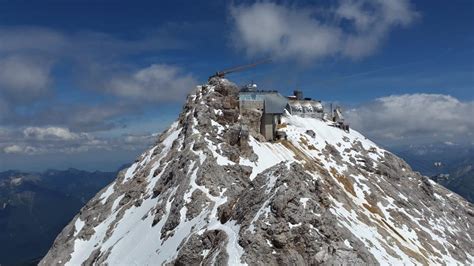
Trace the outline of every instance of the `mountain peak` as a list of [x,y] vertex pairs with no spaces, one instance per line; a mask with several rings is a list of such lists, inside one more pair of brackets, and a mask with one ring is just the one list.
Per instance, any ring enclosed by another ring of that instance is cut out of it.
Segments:
[[[330,120],[312,99],[282,98],[276,94],[244,91],[245,97],[237,86],[225,79],[214,77],[206,84],[198,87],[189,95],[178,120],[158,138],[156,145],[143,153],[130,167],[119,174],[116,180],[97,194],[65,228],[41,263],[45,265],[56,264],[106,263],[113,264],[262,264],[352,264],[401,263],[432,264],[452,263],[469,264],[474,263],[473,226],[474,212],[472,206],[460,197],[413,171],[404,161],[347,127],[341,115],[331,110]],[[244,98],[255,99],[255,103],[243,102]]]

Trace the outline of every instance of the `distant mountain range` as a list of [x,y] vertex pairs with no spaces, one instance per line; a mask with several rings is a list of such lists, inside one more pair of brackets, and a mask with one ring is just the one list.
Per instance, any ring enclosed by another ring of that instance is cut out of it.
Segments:
[[54,239],[64,226],[69,222],[85,203],[101,189],[112,181],[116,177],[117,172],[90,172],[73,169],[66,170],[49,170],[38,173],[28,173],[17,171],[10,171],[0,172],[0,265],[21,265],[36,264],[52,244]]
[[[87,202],[101,189],[113,181],[118,172],[91,172],[74,169],[67,170],[49,170],[37,173],[14,171],[0,172],[0,265],[35,265],[51,246],[55,238],[80,209]],[[435,181],[464,197],[470,202],[474,202],[474,152],[472,148],[457,145],[439,144],[433,145],[400,147],[394,151],[407,161],[414,170],[431,177]],[[437,161],[440,165],[434,166]],[[130,165],[125,165],[122,169]]]
[[439,183],[462,196],[470,202],[474,202],[474,150],[473,146],[455,145],[451,143],[437,143],[439,144],[421,145],[413,145],[395,148],[395,153],[401,157],[410,164],[414,171],[418,171],[424,175],[431,177],[431,179]]
[[446,174],[439,174],[432,177],[433,180],[439,183],[462,196],[466,199],[472,203],[474,203],[474,158],[469,158],[459,163],[455,166],[450,169]]

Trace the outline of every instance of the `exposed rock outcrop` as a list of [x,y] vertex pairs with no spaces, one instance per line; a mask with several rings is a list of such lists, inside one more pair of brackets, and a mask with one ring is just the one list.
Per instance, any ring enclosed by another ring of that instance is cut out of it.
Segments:
[[[376,264],[430,264],[474,264],[473,206],[460,197],[415,172],[402,160],[381,148],[353,130],[349,133],[336,128],[324,121],[287,115],[282,118],[288,139],[272,143],[260,141],[257,133],[249,129],[255,127],[256,119],[238,114],[238,88],[227,80],[214,78],[207,84],[199,87],[189,96],[178,121],[160,136],[156,145],[141,155],[131,167],[120,174],[115,181],[93,198],[60,234],[41,264],[48,265],[69,263],[73,265],[101,263],[120,264],[233,265],[243,263],[251,265]],[[308,137],[307,130],[312,130],[316,136]]]

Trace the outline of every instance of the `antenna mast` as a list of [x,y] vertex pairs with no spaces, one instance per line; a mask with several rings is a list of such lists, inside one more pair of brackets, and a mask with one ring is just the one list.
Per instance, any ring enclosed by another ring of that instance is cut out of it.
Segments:
[[262,64],[267,63],[271,61],[271,59],[265,59],[249,64],[238,66],[222,70],[217,72],[213,75],[208,78],[210,79],[215,77],[224,78],[226,74],[228,74],[245,70],[256,66]]

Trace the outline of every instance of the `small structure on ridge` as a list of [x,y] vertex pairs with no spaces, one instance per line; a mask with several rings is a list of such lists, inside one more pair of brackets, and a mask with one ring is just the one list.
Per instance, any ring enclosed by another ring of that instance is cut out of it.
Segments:
[[[324,108],[321,101],[303,97],[303,92],[298,90],[294,91],[293,95],[286,97],[282,96],[277,90],[259,90],[256,84],[252,83],[241,88],[239,95],[239,109],[241,115],[252,121],[253,129],[261,134],[268,141],[285,138],[282,134],[277,134],[278,125],[281,125],[281,118],[285,111],[290,114],[304,117],[308,117],[326,120],[329,115],[324,112]],[[349,126],[344,123],[344,119],[340,108],[336,108],[335,110],[331,110],[330,118],[334,123],[335,126],[348,132]]]
[[239,94],[239,108],[242,115],[245,111],[255,111],[261,113],[259,132],[264,136],[266,140],[274,140],[276,136],[277,125],[281,123],[281,117],[288,103],[288,99],[276,91],[262,91],[256,90],[256,85],[251,91],[247,85]]
[[323,106],[320,101],[313,100],[310,98],[303,98],[303,92],[298,90],[294,90],[294,95],[288,97],[289,101],[286,108],[290,114],[304,117],[323,118],[324,112]]

